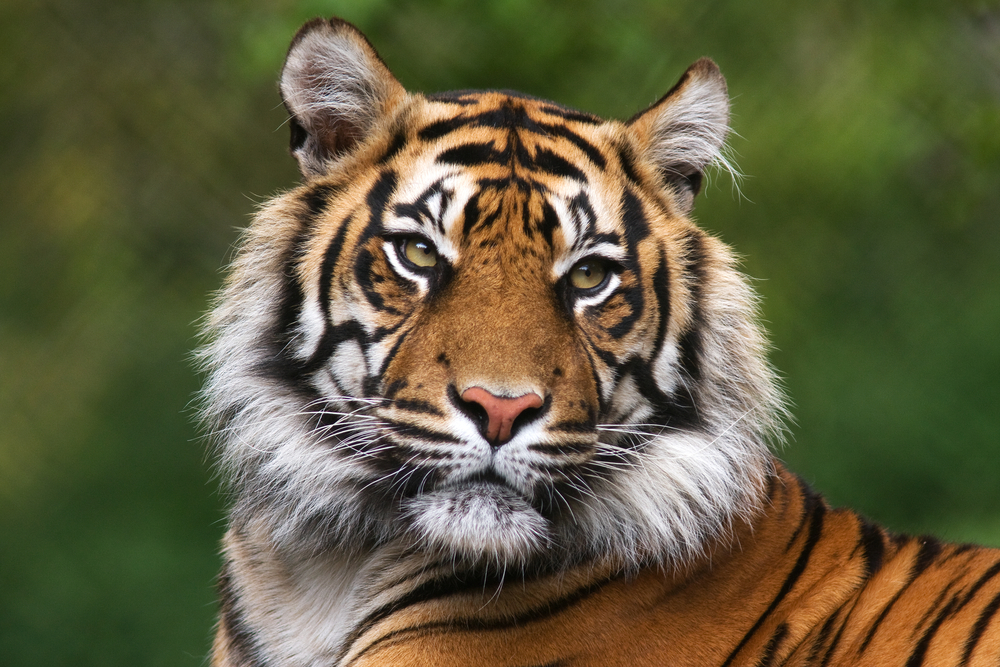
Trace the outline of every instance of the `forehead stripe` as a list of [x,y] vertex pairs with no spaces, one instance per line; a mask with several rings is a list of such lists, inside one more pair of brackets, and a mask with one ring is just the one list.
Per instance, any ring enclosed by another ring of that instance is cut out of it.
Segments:
[[[503,110],[493,110],[469,116],[446,119],[432,123],[418,132],[418,137],[425,141],[433,141],[462,128],[471,127],[486,127],[527,132],[541,136],[560,137],[572,143],[580,150],[600,169],[606,168],[606,159],[598,148],[568,127],[556,124],[536,121],[526,114],[513,112],[505,107]],[[593,124],[593,119],[587,119],[588,123]]]
[[532,162],[532,166],[541,171],[558,176],[569,178],[585,183],[587,182],[586,175],[578,168],[560,156],[548,149],[542,148],[538,148]]
[[606,168],[606,161],[600,150],[588,141],[565,126],[542,123],[538,123],[539,127],[549,134],[563,138],[569,141],[586,154],[595,165],[602,170]]
[[436,163],[464,166],[476,166],[489,163],[504,164],[509,162],[509,151],[497,151],[492,141],[488,143],[473,143],[463,144],[449,149],[441,153],[436,159]]

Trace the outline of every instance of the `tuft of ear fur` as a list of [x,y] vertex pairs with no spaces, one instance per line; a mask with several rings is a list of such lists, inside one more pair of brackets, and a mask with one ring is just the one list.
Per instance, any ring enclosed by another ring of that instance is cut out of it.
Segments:
[[313,19],[302,26],[293,39],[281,74],[280,89],[284,103],[291,116],[291,150],[298,162],[303,175],[308,178],[325,174],[330,162],[350,151],[372,134],[377,125],[406,93],[363,34],[352,25],[340,19]]
[[640,154],[656,168],[665,184],[674,190],[681,208],[685,214],[692,208],[694,198],[700,189],[703,171],[709,164],[716,164],[732,173],[736,173],[721,153],[729,130],[729,101],[726,83],[717,65],[709,58],[702,58],[689,67],[674,87],[658,101],[629,120],[628,124],[638,140]]

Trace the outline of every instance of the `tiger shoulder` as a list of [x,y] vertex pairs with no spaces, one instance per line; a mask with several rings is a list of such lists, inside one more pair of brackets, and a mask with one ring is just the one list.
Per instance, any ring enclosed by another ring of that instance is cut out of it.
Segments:
[[292,42],[279,82],[303,183],[265,204],[246,231],[206,327],[204,413],[232,499],[219,584],[220,613],[212,657],[214,667],[419,665],[538,666],[995,665],[1000,661],[1000,550],[892,534],[849,510],[833,509],[777,460],[768,447],[780,438],[785,409],[758,322],[756,298],[726,245],[694,225],[689,216],[707,166],[722,165],[730,111],[725,81],[712,61],[698,60],[662,99],[624,123],[516,93],[478,90],[428,95],[405,91],[363,35],[345,21],[316,19],[303,26]]

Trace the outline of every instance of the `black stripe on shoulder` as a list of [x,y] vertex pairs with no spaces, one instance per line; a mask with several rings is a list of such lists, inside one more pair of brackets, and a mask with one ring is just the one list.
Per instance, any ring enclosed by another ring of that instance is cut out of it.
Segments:
[[950,597],[948,605],[953,606],[957,603],[957,596],[953,593],[953,589],[956,585],[958,579],[951,579],[944,588],[941,589],[934,601],[929,605],[924,613],[914,626],[914,634],[934,615],[936,611],[940,609],[946,598]]
[[[882,610],[869,629],[859,649],[859,654],[864,653],[880,626],[894,606],[913,582],[935,559],[942,549],[939,541],[930,537],[920,537],[921,545],[907,580]],[[893,537],[893,543],[900,547],[904,545],[907,540],[914,539],[901,535],[897,535]]]
[[788,634],[788,627],[786,623],[782,622],[777,627],[765,646],[761,656],[757,662],[758,667],[769,667],[774,664],[775,657],[777,649],[780,644]]
[[226,664],[240,665],[240,667],[267,667],[254,634],[247,624],[236,603],[236,595],[229,570],[230,564],[226,562],[219,576],[217,586],[217,592],[220,608],[219,617],[220,631],[225,633],[228,639],[227,646]]
[[[839,618],[842,609],[838,608],[822,625],[811,648],[807,659],[806,664],[811,665],[817,664],[820,653],[823,650],[830,635]],[[824,660],[821,666],[826,664],[826,661],[832,653],[836,645],[835,640],[828,649]]]
[[940,541],[933,537],[924,535],[917,538],[922,543],[912,569],[912,576],[915,578],[921,575],[929,566],[935,562],[942,552],[942,545]]
[[817,502],[813,506],[809,516],[809,531],[795,564],[783,583],[781,588],[766,610],[758,619],[723,664],[723,667],[731,665],[740,652],[793,588],[807,567],[813,550],[821,537],[826,509],[824,502]]
[[786,545],[785,552],[789,551],[796,542],[804,529],[808,524],[816,505],[823,503],[822,497],[817,493],[800,477],[796,476],[795,480],[803,499],[803,507],[799,525],[796,528]]
[[919,667],[924,664],[924,659],[927,650],[930,644],[940,627],[950,614],[957,604],[957,598],[953,597],[945,607],[939,613],[932,624],[926,630],[906,662],[906,667]]
[[859,544],[861,546],[865,565],[865,578],[868,579],[881,569],[885,552],[885,539],[882,528],[861,517]]
[[967,592],[956,610],[956,613],[966,606],[985,584],[995,577],[1000,573],[1000,562],[997,562],[985,571]]
[[997,594],[983,610],[976,622],[965,644],[965,649],[963,654],[962,665],[968,664],[972,654],[982,637],[988,625],[1000,609],[1000,594]]
[[[829,647],[819,667],[826,667],[840,643],[840,641],[847,626],[847,622],[857,603],[856,599],[850,611],[844,617],[836,634],[831,642]],[[837,612],[832,619],[838,618],[839,614],[843,607],[837,609]]]

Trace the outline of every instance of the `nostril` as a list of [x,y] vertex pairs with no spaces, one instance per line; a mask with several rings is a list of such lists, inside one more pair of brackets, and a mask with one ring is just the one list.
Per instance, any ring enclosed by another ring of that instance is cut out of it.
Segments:
[[[516,397],[504,397],[495,395],[480,387],[473,387],[464,391],[460,397],[462,401],[472,413],[481,416],[485,411],[486,417],[484,430],[480,419],[480,430],[491,445],[500,445],[510,440],[515,429],[515,424],[519,425],[535,417],[544,403],[541,397],[533,392]],[[478,406],[481,410],[471,407]]]
[[477,402],[465,400],[457,391],[454,387],[448,387],[448,393],[453,405],[459,409],[462,413],[472,421],[483,435],[485,437],[488,429],[489,421],[489,416],[485,408]]

